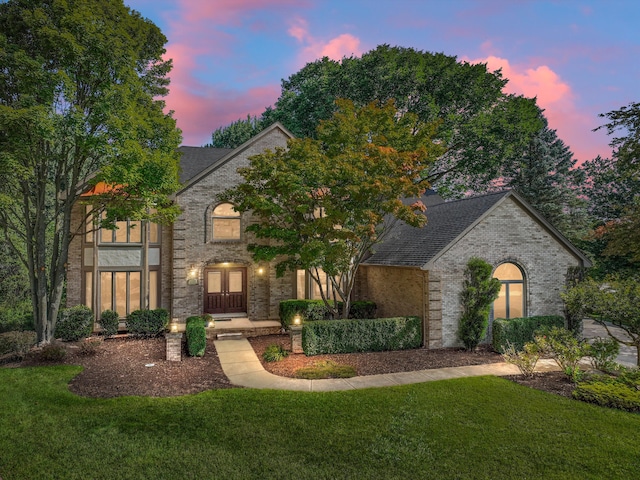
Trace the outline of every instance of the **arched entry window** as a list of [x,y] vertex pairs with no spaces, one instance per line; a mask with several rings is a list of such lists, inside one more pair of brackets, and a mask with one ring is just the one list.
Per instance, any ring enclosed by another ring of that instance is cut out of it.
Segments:
[[498,298],[494,301],[493,308],[494,313],[493,318],[516,318],[524,316],[524,279],[522,271],[518,266],[512,263],[503,263],[496,268],[493,277],[499,279],[502,285]]
[[214,208],[212,214],[212,236],[213,240],[239,240],[241,233],[240,229],[241,225],[240,217],[240,213],[235,210],[233,205],[229,203],[222,203]]

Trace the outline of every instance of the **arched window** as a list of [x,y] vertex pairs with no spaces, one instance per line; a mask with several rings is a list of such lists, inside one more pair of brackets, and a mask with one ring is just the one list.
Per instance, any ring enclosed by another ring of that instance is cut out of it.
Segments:
[[214,208],[212,214],[212,240],[239,240],[241,234],[240,227],[241,229],[240,213],[235,210],[233,205],[229,203],[222,203]]
[[496,268],[493,277],[499,279],[502,285],[498,298],[494,301],[493,308],[494,313],[493,318],[516,318],[524,316],[524,277],[521,269],[516,265],[512,263],[503,263]]

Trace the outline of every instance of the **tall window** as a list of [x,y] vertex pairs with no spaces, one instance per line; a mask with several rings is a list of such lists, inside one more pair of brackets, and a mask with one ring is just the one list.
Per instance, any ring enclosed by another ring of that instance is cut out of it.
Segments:
[[240,240],[240,227],[241,229],[240,213],[234,210],[233,204],[224,203],[215,207],[212,213],[212,238],[215,240]]
[[[316,299],[314,300],[322,299],[322,295],[318,284],[306,270],[297,270],[297,298],[300,299]],[[332,287],[328,276],[322,269],[318,269],[318,273],[322,284],[322,289],[324,293],[328,298],[333,298],[329,290]]]
[[493,318],[516,318],[524,316],[524,278],[521,269],[516,265],[512,263],[503,263],[497,267],[493,275],[496,278],[501,281],[502,286],[498,298],[494,301],[493,308],[494,313]]
[[142,289],[141,280],[141,272],[137,271],[129,271],[107,272],[104,271],[100,273],[100,311],[109,310],[114,310],[123,318],[127,316],[130,312],[141,308],[141,293]]

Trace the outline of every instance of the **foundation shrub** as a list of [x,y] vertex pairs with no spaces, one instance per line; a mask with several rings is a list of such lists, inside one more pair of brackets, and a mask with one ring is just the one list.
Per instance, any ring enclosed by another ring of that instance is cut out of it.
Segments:
[[32,331],[11,331],[0,334],[0,355],[11,354],[16,357],[23,358],[36,343],[36,333]]
[[206,320],[200,316],[187,317],[186,324],[186,328],[187,350],[189,355],[195,357],[200,357],[204,356],[206,348]]
[[316,300],[301,299],[297,300],[286,300],[279,303],[279,315],[281,323],[284,328],[288,328],[293,322],[293,320],[296,315],[300,315],[302,321],[310,321],[325,320],[329,318],[329,313],[323,301],[321,300]]
[[169,322],[169,312],[165,309],[157,309],[153,310],[137,310],[130,313],[126,321],[127,330],[132,334],[136,336],[147,337],[153,337],[158,336],[165,331]]
[[395,317],[397,318],[340,320],[310,322],[305,324],[302,331],[302,346],[306,355],[311,355],[341,353],[411,349],[420,347],[422,338],[421,320],[417,317]]
[[117,312],[110,310],[104,310],[101,314],[99,323],[102,329],[102,334],[107,338],[116,335],[118,332],[119,319],[119,315]]
[[534,341],[535,334],[539,329],[554,327],[564,327],[564,317],[559,316],[537,316],[508,319],[497,319],[493,321],[492,343],[494,350],[499,353],[504,353],[509,345],[513,346],[515,351],[521,351],[526,343]]
[[618,342],[612,338],[602,338],[598,337],[593,340],[589,346],[588,353],[592,365],[595,369],[606,372],[611,372],[615,371],[618,365],[615,360],[620,350],[620,346]]
[[60,338],[64,341],[76,341],[90,335],[93,329],[93,322],[94,320],[92,311],[86,305],[78,305],[73,307],[61,309],[60,315],[57,321],[55,329],[55,337]]
[[[377,304],[372,301],[355,301],[350,304],[349,314],[348,318],[353,319],[371,319],[375,318],[375,314],[377,309]],[[339,302],[339,311],[342,312],[343,308],[342,302]]]

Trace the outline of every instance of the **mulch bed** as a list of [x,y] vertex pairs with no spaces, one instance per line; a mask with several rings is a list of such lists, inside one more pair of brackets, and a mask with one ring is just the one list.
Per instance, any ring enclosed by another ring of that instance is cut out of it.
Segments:
[[[165,360],[166,350],[164,338],[140,339],[124,337],[105,340],[94,355],[82,355],[76,343],[64,344],[68,352],[64,360],[57,362],[43,362],[33,353],[21,362],[5,363],[3,368],[13,368],[58,364],[81,365],[84,370],[69,383],[69,390],[84,397],[105,398],[134,395],[139,396],[164,397],[186,395],[213,389],[238,388],[231,384],[223,372],[212,340],[208,340],[206,354],[201,358],[191,358],[183,351],[182,362],[172,362]],[[309,366],[316,362],[328,360],[353,366],[359,375],[369,375],[455,366],[477,365],[504,361],[501,356],[486,347],[481,347],[475,352],[468,352],[462,349],[415,350],[327,355],[308,357],[303,354],[290,354],[283,361],[269,363],[262,360],[262,354],[268,345],[277,344],[289,349],[290,343],[288,335],[272,335],[248,339],[267,370],[279,376],[294,377],[298,368]],[[517,375],[506,378],[527,386],[570,397],[573,384],[560,372],[550,372],[527,378]]]

